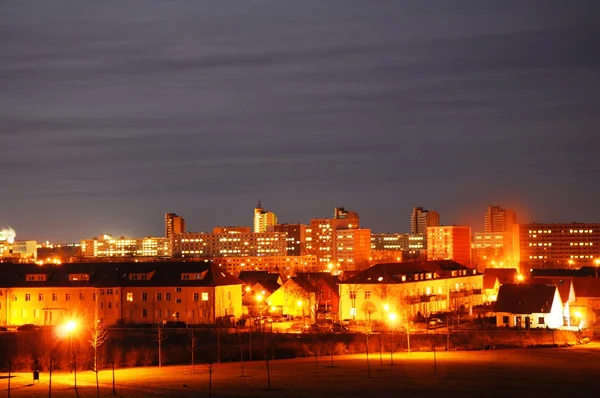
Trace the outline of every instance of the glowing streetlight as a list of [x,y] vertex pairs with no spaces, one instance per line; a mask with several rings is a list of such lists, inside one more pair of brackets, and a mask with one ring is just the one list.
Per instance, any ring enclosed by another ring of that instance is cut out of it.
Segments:
[[260,303],[260,301],[261,303],[263,299],[263,295],[262,294],[258,294],[257,296],[256,294],[256,301]]
[[76,329],[77,325],[77,323],[73,320],[66,322],[65,327],[66,331],[70,334]]
[[517,281],[519,282],[523,282],[524,280],[524,276],[522,274],[518,274],[516,277]]
[[395,336],[394,332],[396,319],[397,319],[397,315],[394,313],[389,313],[388,315],[390,326],[390,327],[392,334],[392,343],[390,353],[390,364],[392,367],[393,363],[393,357],[395,349]]
[[74,375],[74,389],[77,390],[77,376],[76,369],[77,371],[76,352],[76,348],[73,343],[73,338],[77,328],[77,323],[75,320],[71,320],[63,325],[61,334],[64,336],[68,336],[69,342],[72,358],[72,363]]
[[383,307],[386,312],[390,311],[389,310],[389,306],[388,304],[384,304],[384,305]]

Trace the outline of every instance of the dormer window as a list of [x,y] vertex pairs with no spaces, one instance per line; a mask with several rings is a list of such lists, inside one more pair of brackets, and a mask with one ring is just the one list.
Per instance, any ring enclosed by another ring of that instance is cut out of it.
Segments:
[[46,281],[46,274],[26,274],[26,281]]
[[69,274],[69,281],[88,281],[89,279],[89,274]]

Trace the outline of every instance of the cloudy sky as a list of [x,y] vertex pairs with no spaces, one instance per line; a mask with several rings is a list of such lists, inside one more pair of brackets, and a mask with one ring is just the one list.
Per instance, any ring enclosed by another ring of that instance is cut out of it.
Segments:
[[600,28],[595,18],[600,10],[596,1],[399,1],[309,0],[290,2],[275,0],[173,1],[68,1],[36,2],[27,0],[0,3],[0,226],[12,226],[20,239],[71,241],[104,233],[133,236],[162,235],[164,212],[176,212],[185,217],[191,231],[206,231],[217,225],[249,225],[256,202],[277,213],[281,222],[309,222],[311,217],[330,217],[335,206],[344,206],[360,213],[362,226],[377,232],[407,231],[413,205],[439,210],[443,224],[469,224],[480,230],[487,204],[516,208],[522,221],[600,221],[598,173],[600,169]]

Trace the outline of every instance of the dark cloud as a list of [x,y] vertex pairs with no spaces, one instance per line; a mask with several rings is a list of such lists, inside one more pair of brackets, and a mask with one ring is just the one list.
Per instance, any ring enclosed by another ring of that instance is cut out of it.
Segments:
[[417,2],[309,1],[291,3],[269,0],[204,2],[110,1],[91,3],[64,0],[52,2],[16,2],[0,5],[0,79],[0,223],[12,225],[23,238],[70,240],[105,232],[145,235],[162,233],[162,213],[172,210],[184,215],[193,230],[207,230],[218,224],[250,224],[252,207],[259,198],[284,221],[307,222],[312,216],[328,216],[336,204],[359,210],[366,226],[378,231],[405,231],[411,206],[421,205],[439,210],[445,223],[473,222],[480,228],[485,206],[498,203],[522,209],[528,218],[540,221],[600,220],[594,199],[600,192],[591,181],[600,169],[597,162],[600,88],[597,12],[599,6],[590,1],[509,1],[499,2],[427,0]]

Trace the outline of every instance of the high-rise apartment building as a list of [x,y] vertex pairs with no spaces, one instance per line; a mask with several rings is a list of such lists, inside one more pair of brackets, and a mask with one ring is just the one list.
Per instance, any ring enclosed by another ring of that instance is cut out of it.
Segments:
[[161,257],[159,258],[171,257],[170,238],[155,237],[141,238],[125,238],[127,237],[114,238],[110,235],[104,234],[104,235],[90,239],[81,240],[81,253],[84,258],[130,257]]
[[266,232],[269,226],[273,226],[277,224],[277,218],[275,214],[262,208],[261,202],[259,201],[257,206],[254,210],[254,221],[253,219],[254,232],[258,233],[261,232]]
[[517,223],[516,214],[514,210],[500,208],[499,206],[489,206],[486,213],[485,218],[485,233],[508,232],[512,232],[513,225]]
[[334,257],[335,262],[339,263],[342,270],[350,271],[355,270],[360,270],[368,268],[371,249],[371,233],[370,229],[341,229],[335,231],[335,240],[336,244],[335,248]]
[[595,265],[596,260],[600,259],[600,223],[580,223],[546,224],[531,223],[518,225],[518,231],[521,264],[529,268],[557,267],[576,268],[587,265]]
[[[347,211],[342,207],[334,209],[334,218],[323,218],[311,219],[311,223],[306,230],[306,250],[307,254],[316,255],[320,263],[327,264],[337,261],[336,255],[337,251],[337,231],[340,230],[360,229],[360,220],[359,215],[355,212]],[[370,230],[369,233],[369,242],[368,246],[370,251]]]
[[411,217],[411,221],[410,230],[412,235],[419,234],[426,234],[428,227],[440,226],[440,218],[439,213],[435,211],[425,210],[421,207],[414,207]]
[[472,245],[472,265],[482,272],[486,268],[518,267],[519,263],[518,242],[515,232],[517,227],[517,217],[515,211],[501,208],[500,206],[489,206],[485,215],[485,232],[481,233],[474,233]]
[[174,213],[165,213],[165,238],[171,238],[175,234],[181,234],[186,232],[185,224],[185,220],[181,217]]
[[409,250],[409,238],[410,234],[404,233],[371,233],[371,250],[389,250],[402,251]]
[[190,233],[175,235],[173,241],[173,257],[197,258],[244,257],[277,256],[286,256],[286,234],[278,232],[266,232],[262,233],[246,232],[241,232],[235,229],[232,229],[226,232],[214,233]]
[[299,256],[305,254],[306,240],[306,234],[307,226],[302,224],[279,224],[267,227],[267,232],[279,232],[287,234],[286,241],[286,250],[288,256]]
[[471,228],[467,226],[438,226],[436,227],[427,227],[427,260],[453,260],[468,267],[471,267]]

